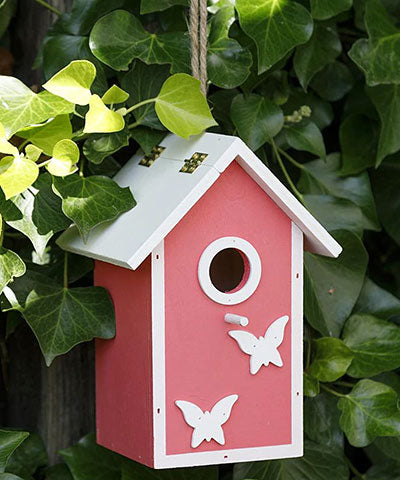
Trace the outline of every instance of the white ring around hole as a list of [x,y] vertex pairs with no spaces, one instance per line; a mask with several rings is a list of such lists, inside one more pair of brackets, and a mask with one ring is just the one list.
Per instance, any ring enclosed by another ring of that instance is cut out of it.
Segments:
[[[234,305],[245,301],[254,293],[258,286],[261,278],[262,271],[260,258],[255,248],[247,241],[238,237],[222,237],[212,242],[203,252],[200,258],[198,268],[198,277],[201,288],[208,297],[219,304],[228,305]],[[224,293],[217,289],[212,283],[210,275],[210,266],[213,259],[219,252],[229,248],[234,248],[242,252],[248,260],[249,272],[248,278],[244,286],[238,290],[231,293]]]

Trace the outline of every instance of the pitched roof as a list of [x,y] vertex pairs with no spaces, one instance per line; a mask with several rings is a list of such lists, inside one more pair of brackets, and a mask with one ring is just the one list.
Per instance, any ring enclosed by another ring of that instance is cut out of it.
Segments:
[[[194,205],[218,179],[220,175],[238,155],[237,161],[253,180],[261,187],[304,233],[306,249],[314,253],[337,258],[342,249],[336,241],[240,139],[236,137],[210,133],[205,133],[187,140],[169,134],[160,144],[165,148],[159,158],[149,168],[139,164],[144,155],[139,153],[132,157],[113,179],[122,187],[129,186],[137,202],[137,206],[119,217],[111,223],[100,225],[92,231],[86,244],[83,243],[75,226],[71,227],[60,236],[57,242],[59,246],[65,250],[135,270],[152,251],[179,222]],[[186,159],[190,159],[195,152],[208,153],[207,157],[192,174],[179,172]]]

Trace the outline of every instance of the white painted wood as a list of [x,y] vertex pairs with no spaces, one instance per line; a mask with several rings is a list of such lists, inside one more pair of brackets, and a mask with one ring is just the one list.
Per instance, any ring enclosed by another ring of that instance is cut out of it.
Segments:
[[[260,258],[255,248],[247,241],[238,237],[222,237],[209,244],[203,252],[200,258],[198,268],[198,277],[201,288],[208,297],[219,304],[228,305],[235,305],[244,302],[254,293],[258,286],[261,278],[262,268]],[[239,289],[232,292],[222,292],[213,285],[210,273],[210,265],[215,256],[220,252],[229,248],[234,248],[241,251],[245,256],[248,262],[249,272],[246,283]]]
[[250,356],[250,374],[255,375],[263,365],[266,367],[271,363],[278,367],[283,367],[283,362],[278,349],[283,340],[285,327],[290,317],[286,315],[274,321],[267,329],[265,335],[258,338],[250,332],[239,330],[231,330],[228,333],[237,343],[241,351]]
[[[115,178],[120,185],[130,187],[138,203],[134,209],[122,215],[112,223],[101,225],[92,231],[87,244],[82,243],[76,227],[72,227],[60,236],[57,243],[66,250],[135,270],[141,263],[186,214],[237,156],[240,164],[255,181],[299,227],[304,232],[306,239],[305,245],[308,250],[318,254],[336,257],[341,253],[341,247],[319,223],[239,138],[211,133],[205,133],[187,140],[170,135],[160,143],[166,149],[150,168],[138,165],[143,155],[137,154],[122,168]],[[185,160],[190,158],[197,151],[208,154],[202,165],[191,174],[179,172]]]
[[203,412],[198,406],[191,402],[180,400],[175,401],[176,406],[180,409],[187,424],[193,428],[191,446],[194,450],[204,441],[210,442],[212,439],[221,445],[225,445],[225,436],[222,427],[229,419],[233,406],[239,398],[237,394],[232,394],[218,401],[211,410]]
[[227,313],[224,318],[225,322],[232,324],[239,325],[243,327],[244,327],[248,326],[249,322],[248,318],[240,315]]

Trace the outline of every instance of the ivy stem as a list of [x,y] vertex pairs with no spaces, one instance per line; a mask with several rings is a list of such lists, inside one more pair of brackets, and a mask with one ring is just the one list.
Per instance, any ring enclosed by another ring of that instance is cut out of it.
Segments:
[[296,167],[303,170],[304,168],[304,166],[298,162],[290,155],[284,150],[279,147],[277,147],[279,152]]
[[84,176],[84,157],[82,157],[80,161],[79,176],[82,177]]
[[0,229],[0,247],[4,246],[3,245],[4,236],[5,230],[4,220],[1,214],[0,216],[0,220],[1,224]]
[[348,395],[342,394],[328,387],[324,384],[321,383],[320,386],[321,388],[337,397],[345,397]]
[[275,156],[285,177],[293,192],[299,200],[300,202],[304,204],[304,200],[302,195],[297,189],[289,175],[283,162],[279,152],[276,144],[272,138],[271,142]]
[[22,151],[24,147],[28,144],[29,140],[26,140],[24,141],[20,144],[18,148],[20,152]]
[[55,7],[49,4],[44,0],[36,0],[37,3],[43,6],[52,12],[59,16],[63,15],[62,14],[62,12]]
[[140,102],[135,105],[134,105],[128,109],[127,110],[125,113],[125,115],[129,114],[130,113],[136,109],[141,107],[142,106],[150,103],[154,103],[156,100],[156,98],[152,98]]
[[66,290],[68,287],[68,254],[69,253],[65,252],[64,257],[64,262],[63,281],[63,285]]
[[354,384],[350,382],[342,381],[337,381],[336,380],[335,385],[351,388],[355,387],[354,386]]
[[50,158],[49,160],[47,160],[39,164],[38,163],[38,168],[40,168],[44,166],[50,162]]
[[352,463],[349,459],[350,458],[345,457],[347,463],[352,473],[358,478],[364,479],[365,477],[366,476],[362,474],[359,471]]
[[128,129],[132,129],[135,128],[141,124],[139,123],[141,122],[137,121],[135,122],[134,122],[128,125]]

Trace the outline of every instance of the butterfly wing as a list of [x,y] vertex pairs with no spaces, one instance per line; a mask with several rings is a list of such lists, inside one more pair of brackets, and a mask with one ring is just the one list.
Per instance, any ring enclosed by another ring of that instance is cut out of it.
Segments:
[[267,330],[265,336],[265,342],[268,348],[268,356],[267,360],[275,365],[279,367],[283,367],[283,362],[280,354],[278,348],[281,344],[283,340],[285,327],[289,319],[287,315],[279,318],[273,322]]
[[259,341],[254,335],[248,332],[243,331],[239,330],[233,330],[228,332],[229,335],[236,340],[238,344],[240,349],[246,354],[251,355],[254,353],[256,348]]
[[186,401],[179,400],[175,402],[176,406],[182,411],[183,416],[185,420],[188,425],[194,428],[198,427],[198,426],[204,415],[203,411],[196,405],[190,402]]
[[234,394],[226,397],[217,402],[212,409],[210,413],[211,418],[216,424],[220,426],[226,423],[230,416],[232,408],[235,403],[238,399],[238,395]]

